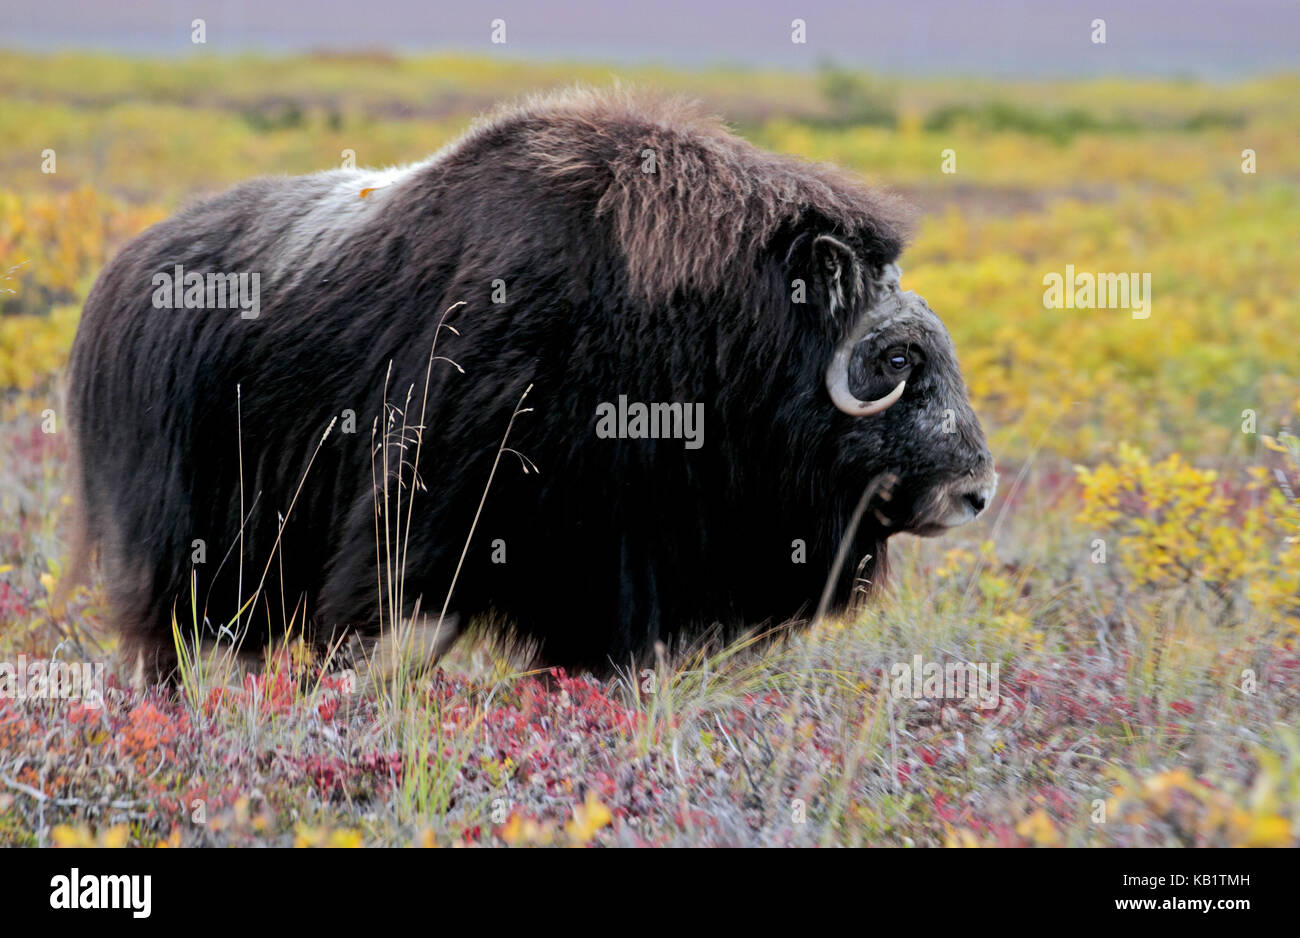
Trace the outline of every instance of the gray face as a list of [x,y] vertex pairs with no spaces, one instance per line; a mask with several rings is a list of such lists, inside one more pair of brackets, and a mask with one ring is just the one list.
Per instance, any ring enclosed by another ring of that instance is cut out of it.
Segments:
[[862,308],[852,329],[836,351],[827,370],[826,383],[832,402],[854,420],[846,431],[845,454],[862,454],[867,484],[876,483],[879,493],[870,506],[877,523],[889,530],[931,536],[977,518],[995,493],[997,478],[981,425],[971,409],[951,338],[940,320],[918,294],[901,290],[897,265],[889,265],[867,287]]

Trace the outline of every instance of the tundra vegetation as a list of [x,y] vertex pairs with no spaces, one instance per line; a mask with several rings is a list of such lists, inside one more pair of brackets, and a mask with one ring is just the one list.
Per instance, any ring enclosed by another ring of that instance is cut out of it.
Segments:
[[[840,69],[812,75],[637,69],[619,78],[700,96],[760,147],[837,163],[909,197],[925,214],[902,262],[905,286],[922,294],[948,325],[1003,481],[985,518],[937,540],[896,539],[891,584],[868,605],[766,650],[709,647],[603,682],[581,674],[531,675],[491,642],[462,643],[431,676],[404,675],[360,694],[294,641],[250,676],[222,658],[184,657],[178,689],[137,691],[110,665],[103,705],[0,698],[0,844],[207,845],[699,844],[952,845],[1294,845],[1300,833],[1299,630],[1300,626],[1300,272],[1293,259],[1300,232],[1300,76],[1211,85],[1185,81],[879,83]],[[162,62],[1,53],[0,66],[0,552],[0,659],[114,660],[99,583],[54,602],[67,554],[68,447],[60,384],[81,304],[95,275],[122,242],[192,198],[262,173],[301,173],[338,166],[350,151],[360,167],[410,162],[454,139],[477,111],[522,92],[610,79],[608,67],[350,56]],[[1065,270],[1150,275],[1149,312],[1044,305],[1044,276]],[[997,699],[894,694],[896,666],[924,662],[997,666]],[[177,609],[178,636],[194,628],[194,609]]]

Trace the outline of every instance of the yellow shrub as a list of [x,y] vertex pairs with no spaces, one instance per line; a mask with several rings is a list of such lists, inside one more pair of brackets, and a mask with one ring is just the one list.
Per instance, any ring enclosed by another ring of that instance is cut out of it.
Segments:
[[1114,534],[1125,573],[1136,586],[1168,587],[1200,582],[1227,601],[1239,589],[1252,607],[1264,614],[1287,619],[1294,626],[1300,621],[1300,504],[1272,484],[1267,468],[1251,467],[1244,483],[1234,489],[1223,484],[1214,470],[1192,467],[1177,452],[1156,463],[1135,447],[1121,443],[1116,461],[1076,469],[1084,503],[1077,519],[1100,534]]

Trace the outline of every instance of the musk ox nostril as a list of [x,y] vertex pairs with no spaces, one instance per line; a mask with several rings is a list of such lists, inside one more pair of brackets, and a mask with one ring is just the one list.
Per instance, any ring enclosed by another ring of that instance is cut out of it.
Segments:
[[973,508],[976,514],[982,511],[986,505],[986,495],[981,491],[966,493],[963,497],[964,501]]

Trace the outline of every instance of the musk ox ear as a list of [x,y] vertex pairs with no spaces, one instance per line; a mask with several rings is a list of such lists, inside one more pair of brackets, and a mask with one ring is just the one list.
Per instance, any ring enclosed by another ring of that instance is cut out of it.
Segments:
[[855,267],[856,263],[852,249],[847,245],[831,235],[822,234],[813,239],[812,250],[813,268],[824,289],[829,301],[828,314],[835,316],[849,305],[855,279]]

